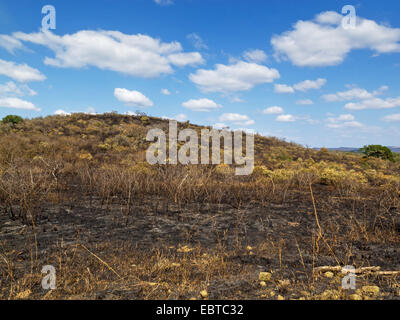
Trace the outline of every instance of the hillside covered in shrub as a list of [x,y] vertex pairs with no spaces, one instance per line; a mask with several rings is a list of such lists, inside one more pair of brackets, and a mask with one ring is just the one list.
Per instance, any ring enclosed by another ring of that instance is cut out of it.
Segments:
[[[324,148],[315,150],[274,138],[255,135],[255,167],[251,175],[237,176],[232,165],[148,165],[145,155],[149,144],[145,136],[152,127],[168,131],[168,121],[143,115],[133,116],[110,113],[98,115],[76,114],[23,120],[12,117],[0,124],[0,286],[0,298],[22,299],[209,299],[394,299],[400,297],[400,286],[395,271],[400,269],[400,163],[397,156],[390,160],[358,153],[331,152]],[[341,288],[342,273],[317,273],[319,266],[337,270],[346,265],[388,271],[384,277],[375,272],[357,280],[358,291],[354,294]],[[42,266],[51,264],[57,268],[57,290],[44,291],[40,286]],[[184,121],[178,124],[179,130],[190,128],[199,131],[203,128]]]

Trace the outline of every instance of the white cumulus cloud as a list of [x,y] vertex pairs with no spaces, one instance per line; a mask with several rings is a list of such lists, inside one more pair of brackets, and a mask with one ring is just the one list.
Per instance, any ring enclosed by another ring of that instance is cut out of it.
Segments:
[[65,111],[61,109],[59,109],[55,111],[54,114],[54,115],[67,116],[71,114],[71,113]]
[[7,98],[0,98],[0,108],[6,108],[21,109],[26,110],[41,111],[41,109],[37,108],[33,103],[23,100],[19,98],[11,97]]
[[7,35],[0,35],[0,47],[2,47],[8,51],[13,54],[16,49],[22,49],[23,47],[22,43],[18,40],[11,36]]
[[263,50],[257,49],[253,49],[255,50],[248,50],[244,52],[243,57],[246,61],[257,63],[262,63],[266,61],[268,57],[267,56]]
[[192,34],[187,35],[187,39],[188,39],[192,42],[193,46],[198,50],[207,49],[209,48],[207,46],[199,35],[195,33],[190,33]]
[[391,98],[383,99],[379,98],[375,98],[359,101],[361,102],[355,102],[347,103],[345,106],[346,109],[351,110],[378,109],[387,109],[391,108],[400,107],[400,97],[396,97],[398,98]]
[[149,107],[153,106],[153,102],[139,91],[133,90],[131,91],[124,88],[115,88],[114,92],[114,96],[120,101],[124,103],[128,106],[143,107]]
[[337,117],[331,117],[327,118],[326,123],[327,121],[327,127],[335,129],[346,128],[359,128],[364,126],[360,122],[356,121],[354,116],[350,114],[342,114]]
[[164,116],[160,117],[165,120],[175,120],[181,122],[187,121],[187,115],[183,114],[179,114],[172,117]]
[[0,59],[0,74],[8,77],[20,82],[41,81],[45,80],[46,78],[40,71],[25,64],[17,64],[11,61],[7,61]]
[[7,83],[0,85],[0,97],[3,96],[34,96],[38,94],[28,86],[25,84],[17,84],[12,81],[7,82]]
[[174,65],[179,67],[183,67],[187,65],[193,65],[202,64],[205,62],[200,53],[196,52],[193,52],[189,53],[180,53],[172,54],[168,56],[168,60]]
[[229,126],[223,123],[215,123],[213,126],[214,129],[220,130],[229,128]]
[[267,108],[263,110],[263,114],[282,114],[284,112],[283,108],[282,108],[278,106],[273,106],[268,108]]
[[219,121],[224,122],[228,122],[237,125],[250,125],[254,124],[254,120],[252,120],[246,115],[244,115],[236,113],[224,113],[219,117]]
[[313,103],[314,102],[310,99],[301,99],[303,100],[298,100],[297,99],[296,104],[303,105],[312,105]]
[[327,94],[322,96],[323,99],[328,102],[343,101],[358,100],[371,99],[382,93],[388,89],[388,87],[386,86],[382,86],[377,90],[372,91],[374,92],[370,92],[364,89],[360,88],[353,88],[346,91],[336,92],[338,93],[332,94]]
[[175,116],[174,119],[181,122],[187,121],[187,116],[184,114],[179,114]]
[[171,92],[167,89],[163,88],[162,90],[161,88],[161,93],[164,95],[171,95]]
[[400,114],[394,114],[390,115],[383,117],[383,120],[387,122],[399,122],[400,120]]
[[208,112],[212,110],[221,108],[222,106],[218,104],[212,100],[205,98],[201,98],[203,99],[191,99],[187,101],[182,103],[182,106],[193,111],[204,112]]
[[326,79],[319,78],[316,80],[305,80],[296,84],[292,86],[285,84],[275,84],[275,92],[278,93],[293,93],[297,90],[298,91],[305,92],[309,90],[315,89],[319,89],[324,85],[325,85],[327,81]]
[[306,80],[301,82],[294,85],[294,88],[299,91],[305,92],[312,89],[319,89],[326,84],[327,80],[322,78],[318,78],[317,80]]
[[400,52],[400,29],[391,27],[357,16],[357,23],[355,28],[350,28],[344,29],[341,24],[343,16],[338,13],[331,11],[320,13],[314,20],[308,21],[301,20],[295,23],[293,29],[272,37],[271,42],[274,49],[276,58],[281,58],[290,60],[295,66],[331,66],[340,64],[352,50],[363,49],[367,49],[371,50],[376,54]]
[[252,63],[241,61],[235,63],[230,65],[217,64],[214,70],[199,69],[194,73],[190,74],[189,78],[194,83],[204,92],[212,92],[231,93],[239,91],[247,91],[260,84],[272,82],[280,77],[279,72],[275,69],[271,69],[265,66],[254,63]]
[[293,93],[296,91],[291,86],[284,84],[275,84],[274,87],[275,92],[278,93]]
[[52,33],[48,31],[28,34],[20,32],[13,33],[13,37],[21,41],[29,42],[42,45],[47,47],[54,52],[55,57],[46,57],[44,63],[55,67],[70,68],[81,68],[92,66],[106,70],[110,70],[134,76],[149,78],[158,76],[162,74],[169,74],[173,72],[173,66],[182,67],[188,65],[195,65],[205,63],[200,53],[194,52],[184,52],[180,43],[176,42],[165,43],[160,40],[147,35],[139,34],[127,34],[117,31],[109,31],[101,30],[97,31],[89,30],[83,30],[72,34],[68,34],[61,36]]
[[296,120],[296,119],[293,115],[289,114],[282,114],[284,115],[279,115],[276,119],[276,121],[281,122],[295,122]]

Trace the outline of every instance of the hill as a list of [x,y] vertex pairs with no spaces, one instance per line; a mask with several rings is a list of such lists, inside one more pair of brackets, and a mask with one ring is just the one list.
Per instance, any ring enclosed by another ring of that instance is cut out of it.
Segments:
[[[359,152],[359,149],[361,148],[349,147],[339,147],[337,148],[328,148],[328,150],[332,151],[349,152]],[[400,153],[400,147],[388,146],[389,149],[393,152]],[[318,150],[319,150],[319,148],[315,148]]]
[[[350,298],[349,293],[340,289],[341,274],[333,274],[333,279],[315,273],[315,266],[329,265],[378,266],[384,270],[399,270],[400,226],[399,216],[400,200],[400,163],[362,157],[358,154],[309,149],[271,137],[255,136],[255,166],[252,175],[237,177],[231,165],[149,165],[144,155],[149,145],[145,138],[151,127],[168,131],[168,121],[144,115],[130,116],[111,113],[99,115],[79,114],[31,119],[17,124],[0,124],[0,240],[4,259],[0,261],[0,298],[21,297],[53,299],[68,298],[103,299],[178,299],[205,298],[204,289],[210,299],[275,299],[279,295],[289,299]],[[377,285],[382,289],[376,298],[395,298],[397,293],[393,278],[371,274],[358,285]],[[57,272],[57,289],[47,293],[39,287],[42,265],[53,265]],[[201,126],[185,122],[179,124],[179,130],[186,128],[201,130]],[[366,299],[372,296],[360,291],[360,295]]]

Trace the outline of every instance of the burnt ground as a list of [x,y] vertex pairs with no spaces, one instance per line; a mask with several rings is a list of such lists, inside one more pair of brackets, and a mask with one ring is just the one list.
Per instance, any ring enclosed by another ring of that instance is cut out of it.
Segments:
[[[313,276],[313,267],[323,266],[352,265],[357,267],[378,266],[383,270],[400,270],[400,236],[396,223],[400,213],[396,207],[382,214],[374,202],[369,203],[364,199],[345,199],[327,198],[317,191],[315,196],[318,214],[324,237],[318,240],[318,229],[313,206],[309,194],[297,192],[283,202],[276,201],[263,206],[253,203],[237,208],[227,205],[194,204],[182,206],[167,204],[161,199],[140,199],[127,211],[126,206],[115,203],[106,206],[98,200],[83,197],[78,201],[67,202],[63,205],[45,205],[35,229],[17,220],[12,220],[5,214],[0,214],[0,251],[4,261],[0,262],[2,298],[12,297],[9,288],[11,279],[22,287],[21,281],[29,284],[30,298],[39,298],[128,299],[156,299],[160,298],[181,299],[200,298],[196,290],[206,287],[209,299],[276,299],[278,295],[288,299],[346,298],[355,291],[341,291],[341,274],[336,274],[331,278],[324,275]],[[66,256],[77,252],[78,244],[88,249],[78,249],[82,256],[79,261],[79,267],[88,271],[101,285],[91,285],[90,289],[80,290],[76,283],[73,290],[68,290],[67,274],[63,275],[63,291],[50,295],[40,287],[40,267],[46,264],[59,265],[57,254],[61,249]],[[193,288],[173,290],[182,284],[182,278],[186,271],[179,273],[180,280],[172,280],[176,273],[156,276],[153,268],[147,275],[144,271],[134,279],[124,282],[114,276],[111,269],[128,277],[131,271],[125,269],[125,260],[133,259],[129,263],[134,268],[141,263],[158,264],[161,256],[179,262],[181,268],[205,255],[223,257],[219,260],[224,273],[210,263],[209,268],[215,270],[213,275],[204,275],[206,271],[190,269],[188,279],[193,279]],[[399,276],[389,277],[368,275],[357,278],[357,286],[374,285],[380,287],[380,293],[368,298],[381,299],[400,299]],[[173,283],[165,290],[156,286],[150,290],[142,288],[139,284],[147,281],[152,286],[165,276]],[[271,272],[272,279],[261,285],[258,276],[261,271]],[[22,280],[28,274],[35,274],[28,280]],[[9,269],[11,261],[14,269],[11,276]],[[148,255],[149,261],[140,260]],[[99,276],[93,275],[98,267]]]

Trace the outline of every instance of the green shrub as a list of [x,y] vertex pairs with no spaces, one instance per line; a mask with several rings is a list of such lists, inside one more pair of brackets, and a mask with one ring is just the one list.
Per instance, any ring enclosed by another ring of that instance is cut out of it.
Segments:
[[360,149],[360,152],[364,154],[366,158],[367,157],[372,157],[379,158],[387,160],[394,161],[394,157],[392,151],[387,147],[380,145],[368,145]]
[[2,119],[2,123],[6,124],[7,123],[11,123],[9,124],[15,125],[21,122],[23,122],[23,118],[17,115],[8,115]]

